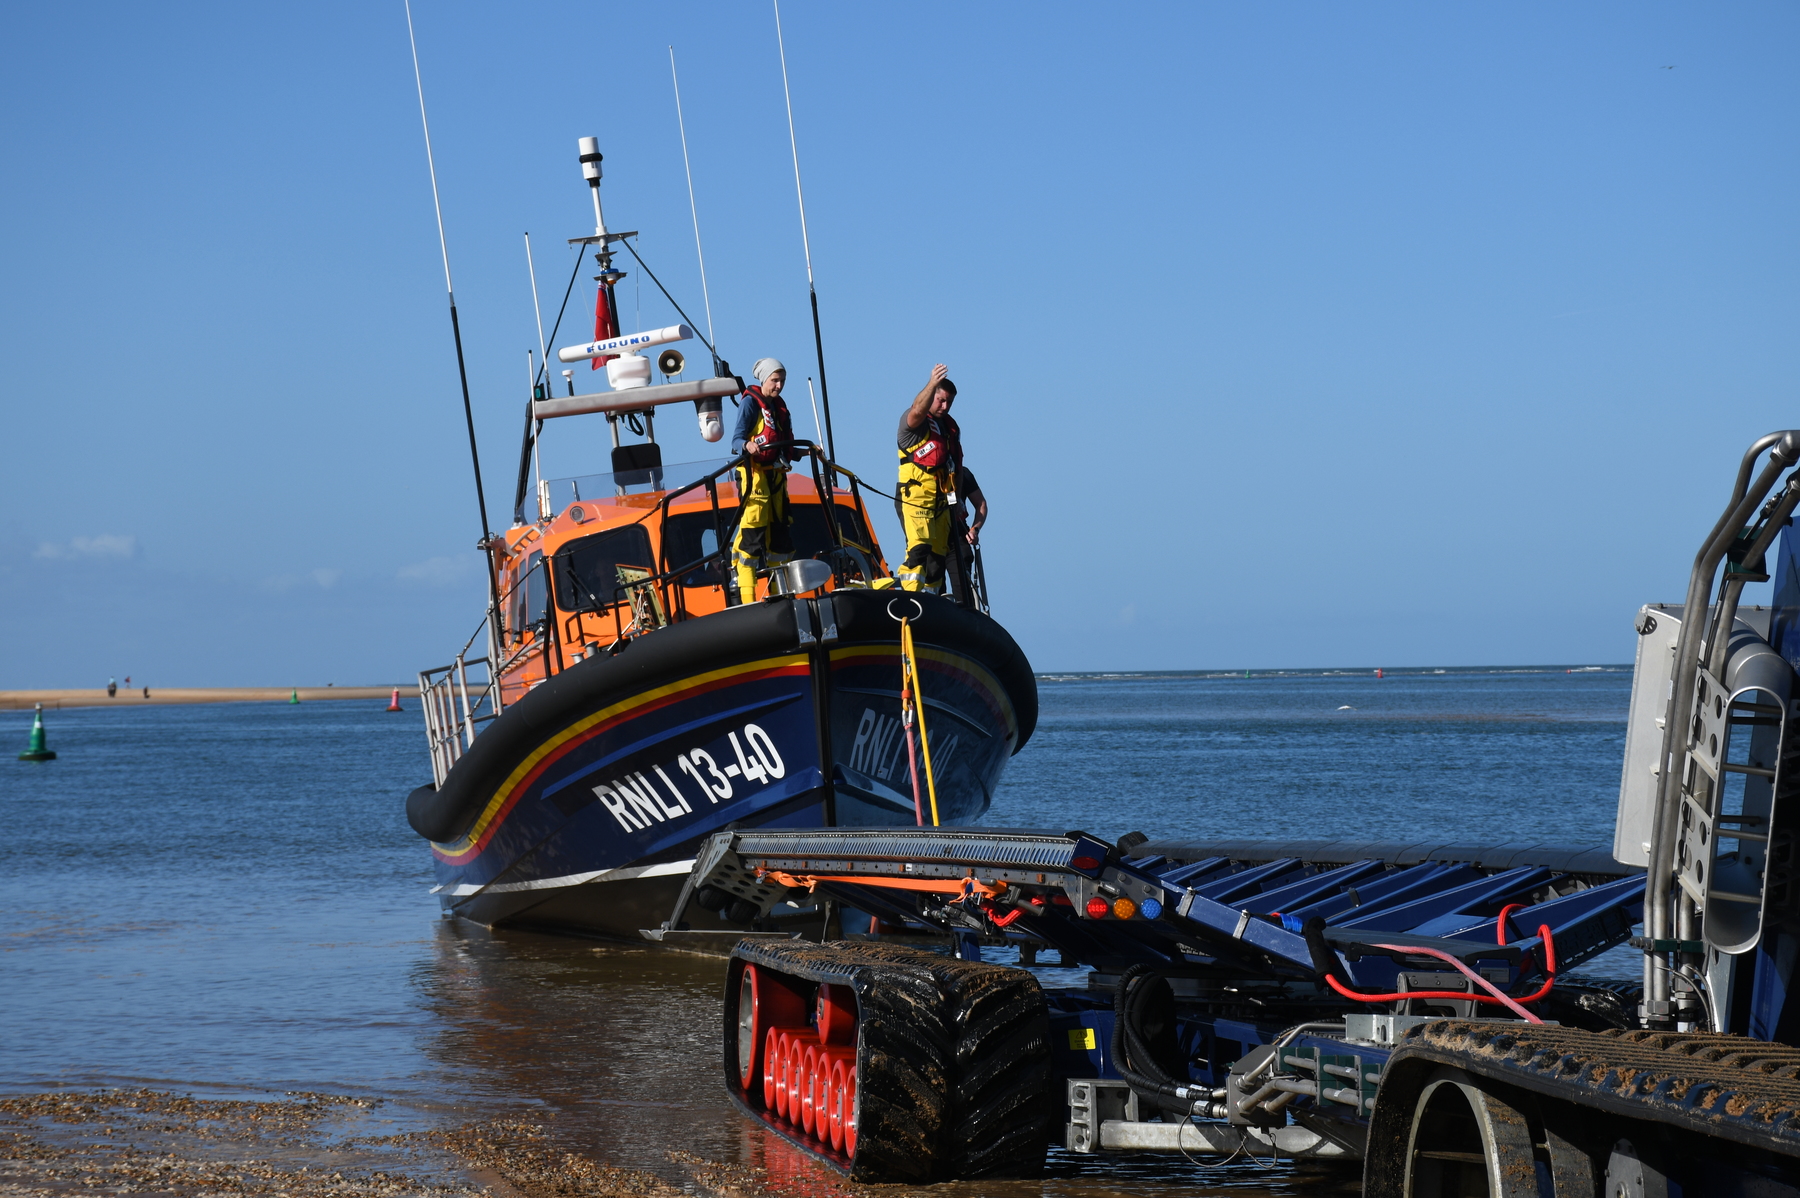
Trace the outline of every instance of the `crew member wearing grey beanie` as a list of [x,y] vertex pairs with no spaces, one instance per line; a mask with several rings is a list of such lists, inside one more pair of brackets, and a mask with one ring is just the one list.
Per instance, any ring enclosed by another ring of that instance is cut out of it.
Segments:
[[747,459],[735,472],[740,502],[740,521],[732,548],[739,603],[754,601],[757,571],[785,562],[793,553],[786,479],[788,462],[802,456],[794,447],[790,413],[781,396],[787,375],[784,365],[774,358],[761,358],[751,368],[756,382],[745,389],[733,441]]

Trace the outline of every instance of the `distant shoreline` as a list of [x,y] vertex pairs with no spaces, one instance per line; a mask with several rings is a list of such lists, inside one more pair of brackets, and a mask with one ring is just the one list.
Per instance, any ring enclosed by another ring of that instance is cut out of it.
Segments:
[[[301,702],[324,700],[388,699],[395,688],[391,686],[208,688],[149,688],[150,697],[145,699],[142,687],[120,688],[117,697],[109,698],[104,688],[69,690],[26,690],[0,691],[0,710],[30,709],[40,703],[47,709],[64,708],[236,702],[288,702],[297,694]],[[402,685],[403,698],[410,692],[416,699],[416,688]]]

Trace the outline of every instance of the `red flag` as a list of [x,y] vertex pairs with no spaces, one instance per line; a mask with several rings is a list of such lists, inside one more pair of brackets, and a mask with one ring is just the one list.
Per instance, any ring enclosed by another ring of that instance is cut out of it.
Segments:
[[[608,305],[606,288],[603,283],[597,290],[595,317],[594,340],[599,341],[619,336],[619,330]],[[591,359],[591,369],[598,370],[615,355],[607,355]]]

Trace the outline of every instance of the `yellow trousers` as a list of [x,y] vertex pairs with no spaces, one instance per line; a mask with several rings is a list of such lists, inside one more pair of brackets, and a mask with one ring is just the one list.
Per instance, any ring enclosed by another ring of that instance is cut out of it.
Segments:
[[788,561],[793,549],[789,527],[790,519],[785,468],[777,465],[768,468],[740,467],[735,473],[740,499],[740,520],[733,546],[733,564],[738,582],[739,602],[754,602],[757,570]]
[[950,515],[947,498],[940,489],[938,476],[907,461],[901,465],[897,508],[907,539],[908,553],[896,575],[897,584],[904,590],[942,593],[946,559],[949,551]]

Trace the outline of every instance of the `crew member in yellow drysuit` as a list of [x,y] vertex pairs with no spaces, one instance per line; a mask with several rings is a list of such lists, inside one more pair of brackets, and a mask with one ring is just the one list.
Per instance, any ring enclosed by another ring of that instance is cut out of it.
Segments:
[[735,471],[741,515],[732,551],[740,604],[754,601],[757,570],[786,561],[793,551],[786,484],[787,462],[801,455],[794,449],[789,409],[780,397],[787,375],[782,363],[770,357],[756,361],[751,372],[757,381],[745,390],[733,442],[741,447],[749,462]]
[[903,415],[898,429],[899,481],[896,507],[907,537],[908,551],[896,578],[901,589],[941,593],[950,543],[952,507],[972,498],[976,515],[966,534],[968,542],[975,545],[988,508],[972,474],[964,466],[959,426],[949,413],[957,391],[943,363],[934,367],[930,379]]

